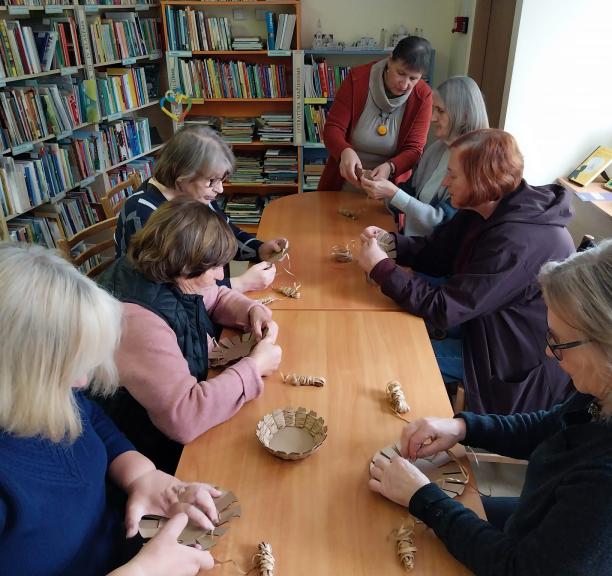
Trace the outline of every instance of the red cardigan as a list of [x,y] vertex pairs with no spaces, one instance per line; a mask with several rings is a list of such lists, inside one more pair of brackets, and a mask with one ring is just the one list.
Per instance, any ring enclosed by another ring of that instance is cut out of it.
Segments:
[[[368,93],[370,71],[375,61],[352,69],[338,91],[327,118],[324,131],[324,142],[329,153],[329,157],[319,183],[318,190],[340,190],[343,183],[339,168],[341,152],[346,148],[353,148],[349,142],[352,131],[366,104]],[[395,183],[407,180],[410,171],[420,158],[426,141],[432,113],[432,91],[425,81],[420,80],[414,88],[407,101],[399,131],[397,148],[394,155],[388,159],[396,166]]]

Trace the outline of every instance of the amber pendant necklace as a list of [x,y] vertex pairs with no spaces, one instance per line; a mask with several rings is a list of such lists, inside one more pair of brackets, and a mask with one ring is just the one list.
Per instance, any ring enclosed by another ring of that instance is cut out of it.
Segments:
[[379,111],[378,115],[380,120],[376,127],[376,133],[381,137],[385,136],[388,132],[388,128],[389,120],[394,110],[390,112],[386,112],[381,109],[375,101],[370,89],[371,100]]

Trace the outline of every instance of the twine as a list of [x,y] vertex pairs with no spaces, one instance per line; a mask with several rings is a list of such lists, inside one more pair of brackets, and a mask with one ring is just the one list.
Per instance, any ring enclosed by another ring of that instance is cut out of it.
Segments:
[[314,376],[291,374],[285,375],[281,373],[283,383],[289,383],[295,386],[310,386],[321,387],[326,384],[326,378],[321,376]]
[[387,396],[393,413],[406,422],[411,422],[401,415],[410,411],[410,408],[406,401],[403,390],[399,382],[395,380],[387,382]]
[[332,246],[331,251],[331,256],[335,258],[338,262],[347,263],[353,261],[352,247],[353,249],[356,241],[352,240],[349,248],[349,243],[345,244],[347,246],[337,245]]
[[415,523],[412,518],[407,518],[402,523],[400,527],[392,532],[391,535],[396,541],[396,552],[403,567],[407,570],[412,570],[414,567],[414,561],[417,550],[413,538]]
[[270,544],[262,541],[258,546],[258,552],[253,557],[251,561],[252,565],[250,569],[245,571],[234,559],[220,560],[215,560],[214,565],[222,565],[232,563],[236,569],[242,576],[246,576],[258,568],[260,576],[274,576],[273,571],[274,571],[275,559],[272,553],[272,549]]
[[294,282],[292,286],[282,286],[276,290],[287,297],[292,298],[298,299],[302,296],[299,291],[301,287],[301,283]]

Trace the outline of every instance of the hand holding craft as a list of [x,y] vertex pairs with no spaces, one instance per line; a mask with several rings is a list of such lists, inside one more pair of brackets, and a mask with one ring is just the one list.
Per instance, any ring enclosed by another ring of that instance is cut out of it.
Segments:
[[373,169],[371,175],[372,179],[377,180],[381,179],[388,180],[391,174],[391,164],[387,161]]
[[395,195],[398,189],[394,184],[387,179],[362,179],[360,184],[369,197],[377,200],[390,199]]
[[370,464],[370,479],[368,483],[370,489],[403,506],[408,506],[413,495],[422,487],[430,483],[430,480],[416,467],[407,460],[400,457],[396,457],[390,460],[378,454]]
[[277,370],[280,364],[282,357],[282,348],[275,343],[278,332],[278,325],[271,320],[268,324],[268,330],[262,340],[254,347],[249,355],[255,362],[259,371],[262,376],[268,376]]
[[362,242],[358,262],[360,266],[367,274],[381,261],[388,257],[379,245],[376,238],[364,238],[362,234],[361,240]]
[[461,418],[430,418],[418,419],[407,425],[402,432],[400,444],[400,450],[403,455],[411,460],[434,455],[439,452],[449,449],[465,438],[466,432],[465,421]]
[[376,238],[380,235],[387,233],[385,230],[379,227],[375,226],[367,226],[362,232],[360,236],[361,241],[363,242],[368,239],[372,238]]
[[[289,243],[287,239],[283,237],[282,237],[264,242],[259,248],[258,253],[260,260],[268,262],[273,261],[282,260],[286,254],[280,254],[288,247]],[[277,259],[276,257],[280,255]]]
[[113,572],[111,576],[130,576],[138,574],[146,574],[150,576],[165,576],[169,574],[176,576],[195,576],[202,570],[211,570],[214,566],[214,561],[210,553],[178,543],[177,541],[188,522],[187,514],[180,513],[171,518],[160,530],[158,534],[147,543],[134,558],[125,565]]
[[189,518],[191,522],[206,529],[212,529],[218,517],[213,498],[221,495],[220,491],[207,484],[199,483],[187,484],[159,470],[152,470],[139,476],[129,485],[125,521],[127,537],[132,537],[137,533],[140,520],[146,514],[155,514],[170,517],[180,512],[185,512]]
[[346,148],[341,152],[340,167],[340,173],[343,178],[355,186],[359,186],[360,185],[357,172],[357,169],[363,169],[361,162],[356,152],[351,148]]
[[268,325],[271,321],[271,311],[264,306],[256,305],[249,310],[249,318],[251,330],[255,335],[258,341],[262,339],[264,333],[267,333],[269,329]]
[[236,279],[232,280],[232,287],[242,292],[245,292],[265,289],[273,283],[276,273],[276,267],[264,261],[249,267],[248,270]]

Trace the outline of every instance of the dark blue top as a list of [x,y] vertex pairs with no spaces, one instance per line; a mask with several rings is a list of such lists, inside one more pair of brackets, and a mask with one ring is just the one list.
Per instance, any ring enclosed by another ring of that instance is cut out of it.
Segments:
[[38,438],[21,438],[0,431],[0,574],[16,576],[21,574],[31,576],[85,576],[106,574],[114,565],[124,534],[122,515],[108,506],[105,483],[108,466],[115,458],[133,447],[100,408],[79,393],[75,395],[82,415],[83,432],[73,444],[57,443]]
[[477,575],[574,576],[592,575],[603,576],[612,574],[612,420],[592,418],[591,411],[593,397],[576,392],[569,400],[549,411],[507,416],[495,416],[464,413],[457,415],[466,421],[467,433],[464,443],[516,458],[529,459],[525,481],[516,511],[508,520],[502,532],[447,496],[434,483],[417,490],[410,503],[410,512],[431,527],[453,555]]
[[[150,216],[154,211],[167,201],[160,191],[147,179],[141,186],[138,191],[125,201],[119,214],[115,235],[116,253],[117,259],[126,253],[132,235],[143,227]],[[252,235],[242,230],[232,223],[214,200],[209,205],[213,210],[224,217],[232,229],[238,243],[238,251],[234,259],[259,262],[258,251],[262,243]],[[222,284],[229,286],[229,270],[226,266],[226,277]]]

